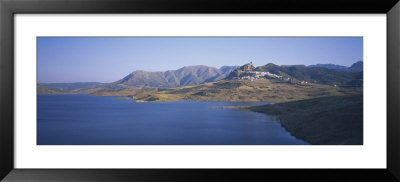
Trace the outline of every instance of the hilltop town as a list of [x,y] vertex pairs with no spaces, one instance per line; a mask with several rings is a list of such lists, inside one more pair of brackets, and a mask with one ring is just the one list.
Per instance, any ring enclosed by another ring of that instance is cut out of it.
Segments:
[[[245,65],[238,68],[231,73],[231,75],[237,75],[235,76],[231,76],[230,79],[235,80],[249,80],[253,81],[255,80],[271,78],[281,79],[284,77],[279,75],[271,73],[267,71],[254,71],[255,67],[253,65],[251,61],[250,63],[246,64]],[[286,81],[288,81],[291,79],[287,77],[286,76]]]
[[[287,82],[285,83],[296,84],[301,84],[303,85],[308,84],[308,81],[303,81],[305,80],[300,81],[289,77],[290,76],[283,76],[269,72],[270,71],[255,71],[256,68],[254,67],[252,62],[249,63],[244,65],[238,68],[231,73],[232,74],[228,76],[228,79],[235,80],[248,80],[253,81],[257,80],[274,79],[281,81],[282,83]],[[335,86],[336,88],[336,85],[332,85]]]
[[104,84],[98,83],[88,83],[83,87],[71,87],[75,84],[59,84],[54,88],[49,85],[38,85],[38,94],[69,94],[82,93],[93,95],[126,96],[132,98],[138,102],[143,101],[156,101],[160,102],[167,101],[185,100],[222,101],[242,101],[257,102],[261,101],[274,102],[281,102],[306,99],[325,96],[334,96],[358,94],[362,93],[363,73],[361,72],[340,71],[326,68],[314,67],[309,67],[302,65],[280,66],[270,63],[263,66],[255,67],[252,62],[241,66],[224,66],[220,68],[216,68],[205,66],[188,66],[177,70],[173,70],[162,72],[157,72],[135,71],[118,81]]
[[[272,78],[276,78],[280,79],[283,77],[278,75],[270,73],[271,72],[254,71],[245,71],[244,74],[248,76],[235,77],[231,78],[234,80],[237,79],[246,80],[250,80],[252,81],[260,79]],[[288,82],[288,80],[291,78],[286,78]]]

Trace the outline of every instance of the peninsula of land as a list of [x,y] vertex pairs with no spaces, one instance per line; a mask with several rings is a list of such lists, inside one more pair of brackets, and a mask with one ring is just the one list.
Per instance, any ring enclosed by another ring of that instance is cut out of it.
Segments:
[[276,115],[284,128],[285,128],[294,136],[312,144],[323,145],[363,145],[363,99],[362,95],[355,95],[353,96],[337,96],[327,97],[282,103],[250,107],[246,108],[252,111],[264,113],[270,115]]

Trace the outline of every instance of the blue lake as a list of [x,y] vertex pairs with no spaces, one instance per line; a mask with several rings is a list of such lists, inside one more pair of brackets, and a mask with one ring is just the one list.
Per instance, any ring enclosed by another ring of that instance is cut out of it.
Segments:
[[264,114],[236,109],[219,109],[214,106],[253,105],[258,105],[263,103],[212,102],[190,101],[136,103],[131,100],[117,100],[117,97],[105,96],[71,95],[37,95],[37,145],[44,145],[303,145],[307,143],[292,136],[276,120]]

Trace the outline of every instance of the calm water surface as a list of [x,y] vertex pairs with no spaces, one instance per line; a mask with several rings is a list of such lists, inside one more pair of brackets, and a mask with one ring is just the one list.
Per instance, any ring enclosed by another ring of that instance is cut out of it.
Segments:
[[136,103],[131,100],[116,100],[117,97],[103,96],[71,95],[38,95],[37,132],[37,145],[44,145],[302,145],[307,143],[292,136],[275,120],[265,114],[235,109],[216,109],[215,106],[249,105],[257,105],[262,103],[209,102],[183,101],[157,103],[157,102]]

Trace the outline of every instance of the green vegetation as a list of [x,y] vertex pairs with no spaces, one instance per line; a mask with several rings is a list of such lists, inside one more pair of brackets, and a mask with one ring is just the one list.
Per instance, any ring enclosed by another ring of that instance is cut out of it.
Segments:
[[[94,82],[90,83],[52,84],[46,86],[38,84],[38,94],[56,94],[60,93],[67,94],[83,93],[91,95],[102,96],[124,96],[133,98],[137,101],[155,101],[162,102],[166,101],[187,100],[212,101],[236,101],[257,102],[262,101],[275,102],[283,102],[328,96],[354,95],[362,92],[363,72],[339,71],[332,69],[317,67],[307,67],[302,65],[288,66],[279,66],[271,63],[264,66],[255,67],[250,63],[240,67],[232,66],[224,66],[219,69],[206,66],[189,66],[181,68],[177,70],[171,70],[163,72],[157,72],[135,71],[117,82],[103,84]],[[354,67],[355,70],[362,69],[362,62],[357,62]],[[256,71],[258,75],[254,76]]]
[[339,65],[331,64],[322,64],[310,65],[307,67],[319,67],[331,69],[339,71],[352,72],[363,72],[363,62],[361,61],[359,61],[353,64],[349,67]]
[[122,79],[113,84],[121,84],[134,87],[141,88],[157,87],[158,88],[170,88],[182,86],[193,85],[202,83],[206,82],[215,81],[223,79],[236,67],[232,66],[224,66],[219,69],[212,67],[200,65],[196,66],[189,66],[183,67],[177,70],[172,70],[161,72],[135,71]]
[[362,95],[356,95],[352,96],[336,96],[310,99],[298,101],[257,106],[247,108],[252,111],[264,113],[271,115],[277,115],[282,124],[290,133],[296,137],[312,144],[323,145],[363,145],[363,99]]
[[[303,65],[280,66],[270,63],[264,66],[254,67],[251,62],[233,71],[227,78],[231,78],[245,76],[247,71],[251,71],[270,72],[270,73],[282,76],[284,78],[290,78],[291,82],[297,82],[306,81],[312,83],[324,84],[331,85],[335,85],[351,87],[357,87],[362,86],[363,81],[363,72],[337,71],[337,70],[320,67],[307,67]],[[362,62],[358,62],[355,67],[361,67],[362,71]]]
[[[136,92],[131,94],[136,100],[147,101],[154,101],[161,102],[183,100],[210,101],[222,101],[245,102],[256,102],[265,101],[274,103],[306,99],[319,97],[332,96],[353,95],[362,93],[362,87],[350,88],[344,88],[318,84],[296,84],[277,82],[276,81],[263,79],[265,80],[257,80],[253,81],[247,80],[224,80],[196,85],[192,86],[188,86],[170,89],[162,89],[144,90],[141,92]],[[120,92],[109,93],[115,95]]]

